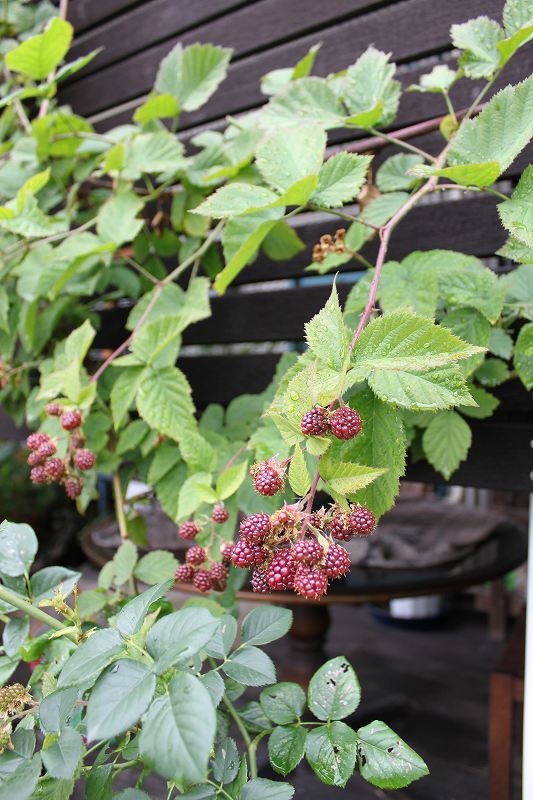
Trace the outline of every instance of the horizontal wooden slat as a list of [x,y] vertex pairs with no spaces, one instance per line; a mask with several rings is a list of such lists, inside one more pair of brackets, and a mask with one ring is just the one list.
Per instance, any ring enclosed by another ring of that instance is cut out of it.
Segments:
[[177,365],[184,371],[192,387],[194,400],[197,407],[203,408],[210,403],[219,403],[226,405],[234,398],[245,393],[254,394],[262,392],[270,383],[280,356],[274,353],[187,357],[181,358]]
[[72,0],[69,5],[68,10],[68,18],[75,28],[76,33],[80,32],[114,15],[126,12],[129,9],[139,3],[139,0],[104,0]]
[[[325,74],[341,69],[355,60],[372,41],[377,47],[393,53],[394,58],[401,61],[411,60],[420,55],[438,51],[449,47],[449,29],[451,24],[463,21],[480,13],[499,14],[501,9],[500,0],[471,0],[466,4],[460,0],[449,0],[445,3],[435,4],[434,0],[405,0],[327,29],[278,46],[235,63],[230,69],[222,97],[220,92],[210,101],[207,111],[213,119],[226,112],[255,106],[261,99],[259,84],[261,76],[271,69],[292,65],[307,52],[308,48],[319,40],[323,43],[317,59],[317,74]],[[158,64],[176,42],[172,41],[150,48],[99,73],[80,80],[63,92],[64,100],[72,103],[77,111],[84,114],[90,114],[134,97],[150,89],[153,83]],[[237,29],[230,27],[216,33],[213,26],[207,25],[204,37],[200,28],[182,37],[184,44],[203,39],[218,44],[232,46],[238,39]],[[206,110],[189,115],[191,122],[205,118]],[[248,31],[247,35],[254,37],[257,31]]]

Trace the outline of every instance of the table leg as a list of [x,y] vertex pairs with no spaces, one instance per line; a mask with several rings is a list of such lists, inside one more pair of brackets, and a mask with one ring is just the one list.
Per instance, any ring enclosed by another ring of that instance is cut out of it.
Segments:
[[286,660],[281,666],[280,671],[283,680],[295,681],[303,686],[307,685],[312,675],[327,659],[324,649],[324,645],[330,622],[330,615],[328,605],[309,602],[305,604],[295,604],[289,606],[293,613],[293,624],[289,634],[289,648]]

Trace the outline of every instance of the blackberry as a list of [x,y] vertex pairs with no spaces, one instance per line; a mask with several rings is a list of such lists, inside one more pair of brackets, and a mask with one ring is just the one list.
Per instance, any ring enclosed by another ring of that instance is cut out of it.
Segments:
[[228,575],[228,568],[222,563],[216,561],[211,568],[210,572],[212,579],[214,587],[221,591],[225,589],[226,587]]
[[178,536],[185,540],[193,540],[201,530],[200,526],[192,520],[188,520],[181,525],[178,530]]
[[349,571],[351,564],[349,554],[345,548],[338,544],[332,543],[327,552],[324,565],[324,572],[328,578],[338,578],[344,575]]
[[298,564],[303,564],[309,566],[313,566],[319,563],[323,556],[324,552],[323,548],[316,538],[312,538],[302,539],[298,541],[292,546],[291,551],[292,556]]
[[65,465],[62,459],[58,458],[49,458],[44,466],[44,469],[50,481],[59,481],[65,474]]
[[35,466],[43,464],[47,457],[42,455],[37,451],[31,451],[27,459],[27,463],[31,466]]
[[77,410],[65,412],[62,416],[61,423],[63,429],[68,430],[72,430],[79,427],[82,422],[82,414]]
[[55,443],[51,439],[41,445],[35,453],[43,459],[43,460],[55,454],[57,450]]
[[258,513],[247,517],[240,523],[239,531],[242,537],[243,535],[250,543],[257,544],[262,543],[271,528],[270,519],[268,515],[263,513]]
[[40,447],[47,443],[51,441],[50,437],[46,434],[37,432],[29,435],[26,440],[26,444],[27,448],[33,451],[37,451]]
[[304,435],[312,435],[321,436],[330,431],[330,425],[329,414],[328,410],[321,407],[315,407],[303,414],[301,421],[301,430]]
[[350,515],[350,524],[353,533],[359,536],[368,536],[372,534],[376,527],[376,521],[374,516],[368,508],[357,505],[352,511]]
[[178,566],[175,573],[175,579],[180,582],[191,583],[193,579],[194,575],[194,569],[192,565],[185,563]]
[[231,561],[234,566],[242,568],[247,568],[253,566],[258,566],[263,563],[265,556],[265,551],[262,546],[250,542],[242,535],[233,546],[231,553]]
[[273,590],[279,590],[292,589],[294,585],[294,574],[296,567],[296,563],[289,548],[278,551],[271,560],[266,570],[266,576],[268,584]]
[[330,424],[333,435],[340,439],[346,440],[354,438],[362,430],[362,421],[360,416],[357,411],[348,406],[343,406],[332,412]]
[[223,562],[230,563],[231,559],[231,555],[233,548],[233,542],[224,542],[220,548],[221,558]]
[[270,460],[253,466],[250,470],[256,491],[265,496],[273,496],[284,488],[284,472],[274,460]]
[[50,482],[44,466],[34,466],[30,472],[30,480],[35,484],[46,484]]
[[343,512],[335,514],[330,524],[330,533],[333,538],[342,541],[350,541],[354,534],[351,528],[350,516]]
[[57,403],[52,402],[47,405],[45,409],[46,413],[50,416],[61,416],[62,412],[62,407]]
[[80,496],[83,488],[83,483],[81,479],[74,477],[70,477],[65,480],[64,484],[64,488],[66,493],[69,498],[73,500]]
[[199,565],[203,564],[206,560],[206,552],[203,547],[197,546],[199,545],[194,545],[187,550],[185,558],[188,564]]
[[81,449],[75,453],[74,458],[74,463],[77,469],[81,471],[86,471],[92,469],[94,466],[96,461],[96,457],[94,453],[87,449]]
[[258,593],[268,593],[270,589],[266,577],[265,570],[257,568],[253,570],[251,580],[251,584],[253,592]]
[[307,599],[318,599],[326,594],[328,586],[328,580],[324,571],[317,567],[299,566],[294,577],[294,589],[297,594]]
[[206,592],[210,591],[213,587],[213,580],[210,572],[206,570],[198,570],[194,575],[192,582],[195,588],[202,592]]
[[229,519],[229,513],[226,507],[222,504],[218,504],[214,506],[212,513],[212,521],[218,524],[221,524],[225,522]]

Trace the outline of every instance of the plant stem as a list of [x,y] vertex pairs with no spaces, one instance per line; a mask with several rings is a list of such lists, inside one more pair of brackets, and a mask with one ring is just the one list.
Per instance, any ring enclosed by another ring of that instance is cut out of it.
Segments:
[[222,219],[210,232],[200,247],[183,262],[166,276],[161,282],[162,286],[170,283],[207,251],[222,229],[225,223]]
[[[69,626],[65,626],[63,623],[25,600],[2,585],[0,585],[0,599],[12,605],[34,619],[57,631],[67,631]],[[69,631],[65,635],[77,644],[77,638],[74,631]]]
[[368,128],[367,130],[375,136],[380,137],[389,143],[403,148],[420,156],[425,160],[432,162],[436,161],[435,157],[421,149],[402,139],[397,138],[396,136],[379,131],[374,128]]
[[375,231],[379,231],[379,226],[375,225],[360,218],[338,209],[330,209],[310,204],[308,208],[314,211],[318,211],[336,216],[344,220],[351,222],[356,222]]
[[444,99],[450,115],[455,125],[457,125],[457,118],[449,95],[447,91],[443,92]]
[[251,778],[257,778],[257,764],[255,748],[252,747],[252,741],[248,732],[237,712],[234,706],[226,695],[223,696],[223,701],[228,711],[238,728],[248,751],[250,764],[250,770]]
[[128,537],[127,523],[124,511],[124,501],[121,483],[119,473],[115,472],[112,479],[113,490],[117,520],[122,541],[125,541]]

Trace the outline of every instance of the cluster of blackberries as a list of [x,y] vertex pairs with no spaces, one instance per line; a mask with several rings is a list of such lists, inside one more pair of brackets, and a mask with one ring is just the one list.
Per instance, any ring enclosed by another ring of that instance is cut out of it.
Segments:
[[185,583],[192,583],[200,592],[207,592],[213,590],[222,591],[227,587],[228,567],[223,562],[213,562],[209,560],[206,550],[198,545],[193,545],[187,551],[185,558],[185,563],[179,565],[175,574],[176,580]]
[[316,406],[305,413],[301,420],[301,430],[304,435],[311,435],[322,436],[328,433],[332,433],[337,438],[343,440],[351,439],[358,435],[362,428],[362,421],[360,416],[357,411],[348,406],[341,406],[332,411],[322,407]]
[[46,406],[47,415],[60,418],[61,427],[70,434],[66,458],[60,458],[56,456],[57,446],[54,440],[46,433],[32,433],[27,437],[26,445],[30,451],[27,461],[32,468],[30,472],[30,480],[36,484],[49,484],[55,482],[61,483],[69,499],[75,499],[80,496],[83,488],[83,478],[76,472],[86,472],[94,467],[96,460],[95,454],[84,447],[85,440],[79,428],[82,423],[82,415],[78,410],[70,411],[64,411],[58,403],[51,403]]

